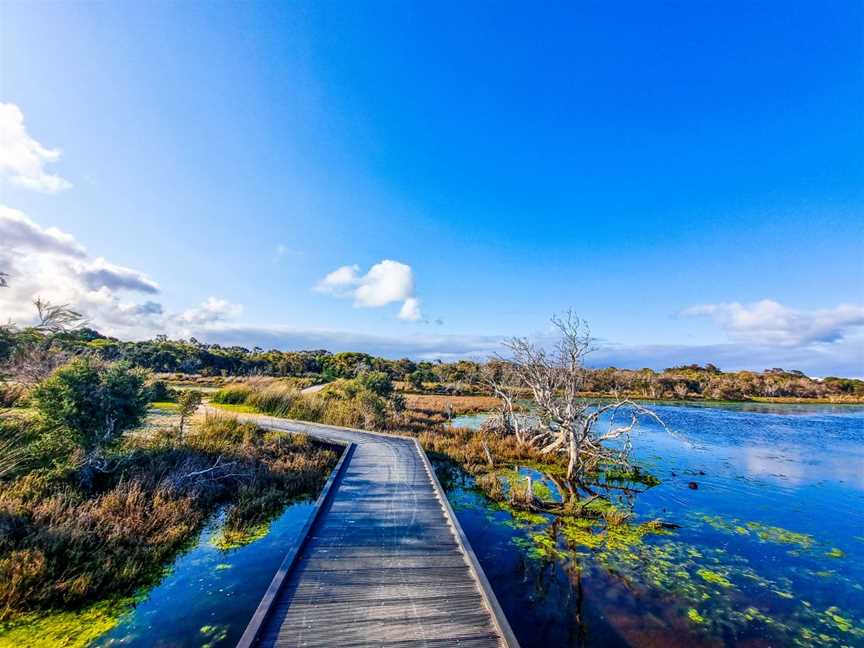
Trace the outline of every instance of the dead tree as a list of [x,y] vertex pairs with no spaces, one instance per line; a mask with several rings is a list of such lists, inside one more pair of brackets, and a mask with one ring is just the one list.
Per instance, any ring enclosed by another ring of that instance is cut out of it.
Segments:
[[524,445],[532,442],[535,430],[530,427],[519,412],[520,408],[517,402],[521,383],[521,379],[519,375],[514,369],[510,362],[498,359],[487,363],[481,368],[480,379],[481,383],[500,401],[500,421],[493,426],[502,434],[515,436],[517,442]]
[[[560,337],[550,351],[524,338],[514,338],[505,344],[513,356],[506,361],[519,382],[530,390],[536,406],[539,430],[531,434],[530,441],[544,453],[562,452],[568,455],[568,479],[595,469],[604,460],[626,464],[630,446],[630,436],[641,418],[646,416],[659,420],[651,411],[628,399],[615,399],[609,404],[592,403],[583,397],[586,376],[585,357],[595,349],[588,325],[572,312],[555,317],[551,321]],[[612,451],[607,446],[607,442],[624,438],[620,450]],[[602,430],[598,422],[606,414],[609,418],[608,428]]]

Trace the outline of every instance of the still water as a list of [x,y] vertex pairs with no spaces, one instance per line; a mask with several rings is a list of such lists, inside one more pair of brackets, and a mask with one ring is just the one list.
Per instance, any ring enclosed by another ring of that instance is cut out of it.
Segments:
[[[645,424],[634,440],[635,459],[661,483],[649,488],[635,483],[611,493],[620,506],[633,508],[632,526],[657,518],[678,527],[654,533],[625,533],[614,542],[552,524],[550,516],[518,514],[483,497],[466,474],[450,474],[448,496],[523,647],[580,646],[864,646],[864,407],[791,405],[653,405],[674,436],[655,424]],[[482,415],[455,419],[454,424],[474,427],[484,419]],[[542,480],[542,474],[523,468],[520,472]]]
[[93,646],[154,647],[169,647],[173,648],[231,646],[236,644],[290,546],[311,513],[312,500],[289,505],[282,514],[245,543],[222,536],[224,513],[217,514],[202,532],[196,544],[187,552],[179,556],[158,585],[146,592],[138,603],[121,617],[118,625],[94,642]]

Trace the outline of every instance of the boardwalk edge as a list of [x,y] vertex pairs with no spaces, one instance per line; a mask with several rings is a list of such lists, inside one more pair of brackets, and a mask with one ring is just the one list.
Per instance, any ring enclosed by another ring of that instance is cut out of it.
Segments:
[[435,491],[447,517],[451,524],[464,555],[479,587],[482,596],[491,615],[493,621],[507,648],[520,648],[517,640],[472,547],[453,510],[428,457],[417,439],[412,437],[407,437],[413,440],[426,468]]
[[324,485],[305,524],[289,549],[244,632],[237,644],[237,648],[252,648],[255,644],[261,629],[280,591],[287,576],[291,571],[301,551],[308,540],[311,530],[336,487],[334,486],[343,473],[357,444],[348,443],[345,447],[339,460]]

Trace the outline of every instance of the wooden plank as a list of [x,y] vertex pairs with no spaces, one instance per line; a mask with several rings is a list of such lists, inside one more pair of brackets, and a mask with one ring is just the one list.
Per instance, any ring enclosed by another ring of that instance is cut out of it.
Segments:
[[340,473],[310,521],[277,576],[238,646],[377,646],[397,648],[404,646],[519,647],[423,450],[413,438],[254,416],[242,416],[263,426],[307,433],[326,441],[354,445],[349,460],[340,460]]

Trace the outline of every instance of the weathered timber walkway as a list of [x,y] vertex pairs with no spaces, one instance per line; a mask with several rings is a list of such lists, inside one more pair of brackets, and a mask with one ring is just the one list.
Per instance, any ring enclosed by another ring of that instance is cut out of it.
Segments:
[[265,427],[307,433],[317,438],[346,446],[341,461],[331,476],[301,537],[291,548],[240,641],[238,648],[257,646],[326,647],[348,646],[409,647],[519,647],[508,623],[422,449],[413,439],[247,414],[240,417]]

